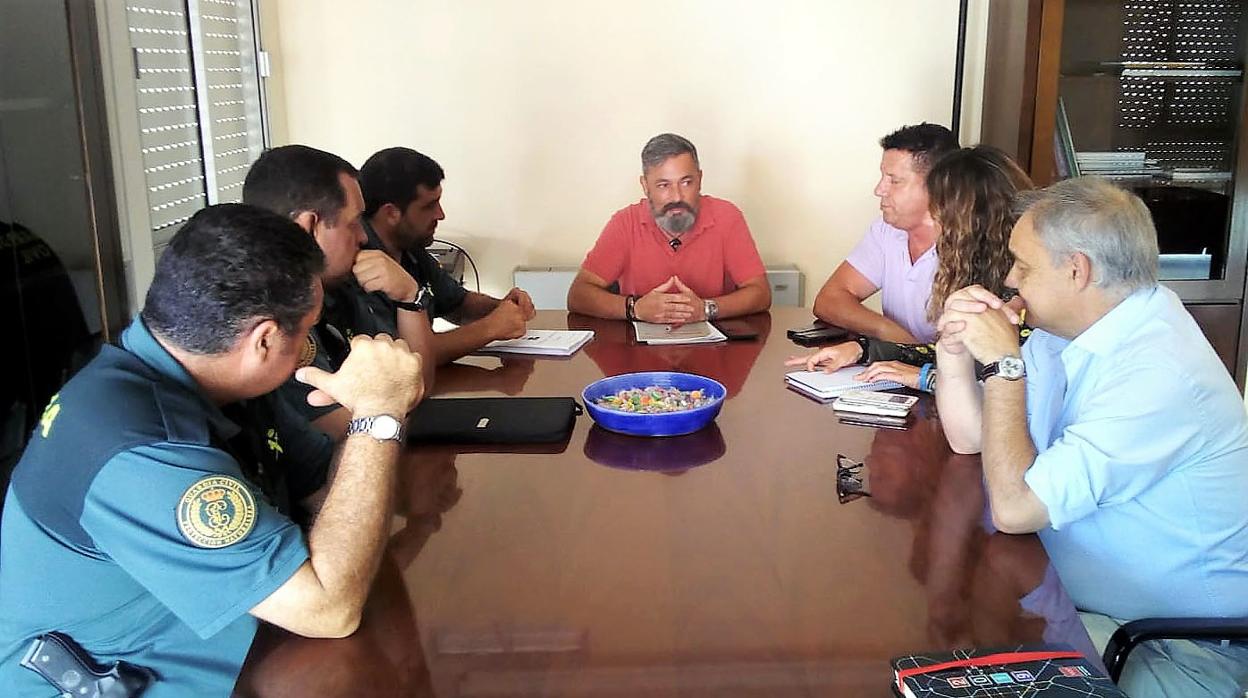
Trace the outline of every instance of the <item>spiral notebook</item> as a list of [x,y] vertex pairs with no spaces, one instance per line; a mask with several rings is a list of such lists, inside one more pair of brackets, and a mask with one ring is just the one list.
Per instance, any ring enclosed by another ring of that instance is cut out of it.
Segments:
[[794,371],[785,375],[785,381],[792,388],[806,395],[822,402],[827,402],[846,392],[855,390],[878,391],[902,388],[902,384],[893,381],[883,380],[867,382],[856,380],[855,376],[866,369],[862,366],[850,366],[830,373],[819,371]]

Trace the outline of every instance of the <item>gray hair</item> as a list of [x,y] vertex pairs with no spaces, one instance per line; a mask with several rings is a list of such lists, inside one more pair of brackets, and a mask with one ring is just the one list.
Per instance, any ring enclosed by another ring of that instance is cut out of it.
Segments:
[[661,164],[669,158],[688,153],[692,156],[695,165],[700,167],[696,147],[687,139],[674,133],[663,133],[652,138],[646,143],[641,152],[641,160],[644,173],[653,167]]
[[1079,177],[1061,181],[1042,190],[1020,192],[1015,209],[1019,215],[1030,213],[1034,231],[1056,265],[1075,252],[1088,256],[1093,270],[1093,283],[1104,289],[1120,293],[1123,297],[1138,289],[1152,287],[1158,284],[1158,247],[1156,230],[1149,210],[1137,196],[1099,177]]

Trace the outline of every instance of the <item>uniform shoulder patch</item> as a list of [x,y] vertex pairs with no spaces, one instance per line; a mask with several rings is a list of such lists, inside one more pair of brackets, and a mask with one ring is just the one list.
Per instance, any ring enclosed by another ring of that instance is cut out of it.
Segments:
[[177,522],[182,535],[194,545],[204,548],[219,548],[228,546],[245,538],[255,525],[256,515],[255,499],[247,486],[236,478],[225,476],[209,476],[200,479],[188,488],[181,497],[177,509]]

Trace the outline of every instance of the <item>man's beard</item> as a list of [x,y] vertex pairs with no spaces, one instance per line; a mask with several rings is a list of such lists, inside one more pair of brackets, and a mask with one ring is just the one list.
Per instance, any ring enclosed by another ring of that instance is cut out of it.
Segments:
[[403,251],[412,251],[429,248],[434,241],[436,233],[436,229],[425,232],[415,232],[409,227],[403,227],[398,229],[398,241]]
[[651,210],[659,227],[668,233],[677,234],[685,232],[692,228],[696,220],[697,210],[682,202],[675,202],[664,207],[661,213]]

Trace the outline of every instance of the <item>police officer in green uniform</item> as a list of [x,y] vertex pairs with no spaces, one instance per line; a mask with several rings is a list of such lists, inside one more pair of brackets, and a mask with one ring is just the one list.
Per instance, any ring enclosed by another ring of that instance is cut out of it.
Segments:
[[429,289],[433,297],[431,317],[447,319],[459,327],[433,336],[432,346],[440,366],[479,349],[492,341],[522,337],[535,314],[533,302],[525,291],[514,287],[501,299],[477,292],[468,291],[439,265],[427,249],[432,244],[438,223],[445,217],[441,202],[444,171],[435,160],[410,148],[395,147],[382,150],[371,156],[361,169],[359,179],[365,203],[363,222],[367,237],[365,254],[384,253],[396,262],[422,286]]
[[[308,362],[325,370],[335,370],[345,358],[353,336],[383,334],[405,339],[413,350],[427,357],[431,355],[432,332],[427,311],[431,295],[398,264],[381,253],[360,253],[360,247],[366,240],[361,220],[363,201],[358,182],[358,171],[349,163],[336,155],[303,145],[289,145],[268,150],[251,166],[243,186],[243,201],[291,218],[315,239],[326,258],[324,312],[304,348]],[[305,400],[310,388],[292,379],[280,391],[287,403],[335,440],[342,437],[350,414],[339,405],[312,406]],[[424,382],[431,388],[436,361],[424,362]]]
[[[280,508],[284,495],[300,496],[317,476],[298,471],[294,459],[306,457],[315,471],[324,441],[286,411],[264,408],[265,396],[288,378],[301,360],[301,347],[320,310],[323,255],[303,231],[283,217],[245,205],[227,204],[201,210],[177,233],[160,260],[143,311],[123,334],[120,347],[108,346],[51,400],[38,423],[7,491],[0,533],[0,684],[4,696],[48,696],[94,688],[88,669],[124,662],[142,668],[153,677],[144,697],[229,695],[261,619],[308,637],[344,636],[354,631],[384,546],[403,416],[421,395],[419,359],[401,340],[358,338],[337,374],[303,367],[298,376],[315,387],[308,399],[317,404],[340,403],[354,415],[316,519],[306,535]],[[86,653],[81,672],[47,671],[48,651],[30,652],[56,631]],[[261,414],[272,422],[238,423]]]

